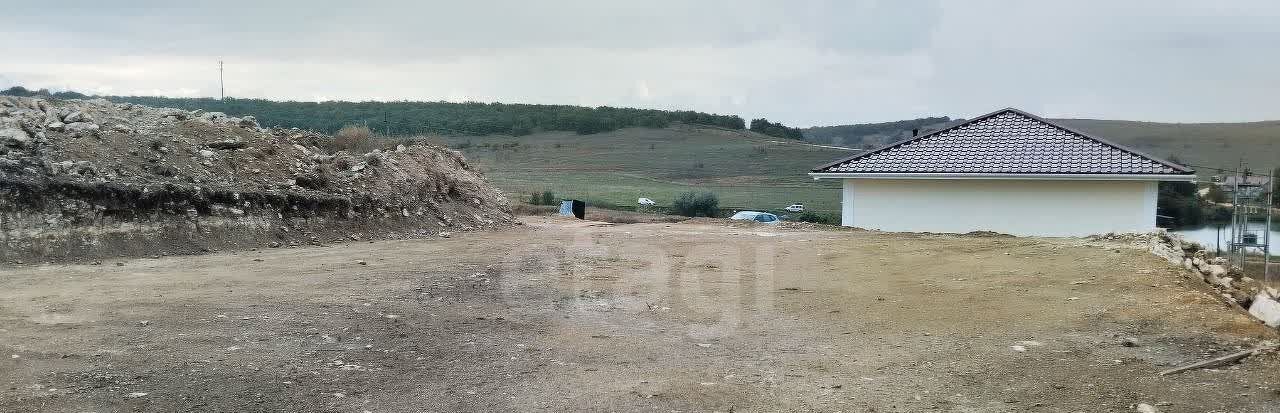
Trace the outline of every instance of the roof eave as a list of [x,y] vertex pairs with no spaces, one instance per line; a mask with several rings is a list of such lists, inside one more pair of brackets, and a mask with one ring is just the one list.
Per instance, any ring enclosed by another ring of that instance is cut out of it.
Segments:
[[936,179],[1013,180],[1080,180],[1103,181],[1169,181],[1196,182],[1196,174],[1054,174],[1032,173],[878,173],[853,172],[849,173],[825,172],[812,172],[808,174],[815,180],[826,179]]

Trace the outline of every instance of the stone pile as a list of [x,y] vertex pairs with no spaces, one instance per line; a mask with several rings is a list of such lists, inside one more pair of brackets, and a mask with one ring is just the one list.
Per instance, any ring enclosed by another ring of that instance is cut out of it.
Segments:
[[1152,238],[1150,252],[1194,274],[1216,290],[1225,300],[1248,310],[1250,314],[1272,327],[1280,327],[1280,291],[1244,275],[1241,268],[1230,265],[1226,257],[1211,257],[1209,252],[1197,243],[1187,241],[1176,235],[1161,231]]

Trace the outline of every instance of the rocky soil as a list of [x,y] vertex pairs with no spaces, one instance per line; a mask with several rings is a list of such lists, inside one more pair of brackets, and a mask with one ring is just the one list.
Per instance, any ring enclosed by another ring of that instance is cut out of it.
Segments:
[[250,116],[239,118],[219,113],[157,108],[95,100],[53,100],[0,96],[0,232],[3,236],[0,261],[85,259],[96,257],[197,252],[227,248],[287,246],[372,239],[435,236],[450,232],[508,225],[514,223],[504,197],[455,151],[430,145],[402,145],[361,154],[321,149],[331,137],[293,129],[264,129]]
[[1200,279],[1217,292],[1224,302],[1248,313],[1270,327],[1280,327],[1280,290],[1261,281],[1247,276],[1241,268],[1230,264],[1226,257],[1214,257],[1203,246],[1166,232],[1160,232],[1150,235],[1134,235],[1140,239],[1145,237],[1152,253],[1168,261],[1171,265],[1183,267],[1187,272]]
[[1259,354],[1236,363],[1166,376],[1160,371],[1260,346],[1278,334],[1223,302],[1198,278],[1146,252],[1145,246],[1110,241],[887,233],[836,229],[795,229],[698,219],[677,223],[612,224],[537,216],[514,230],[461,233],[447,239],[381,241],[174,257],[111,260],[111,265],[27,265],[0,269],[0,412],[53,412],[398,412],[451,411],[837,412],[1279,412],[1280,353]]

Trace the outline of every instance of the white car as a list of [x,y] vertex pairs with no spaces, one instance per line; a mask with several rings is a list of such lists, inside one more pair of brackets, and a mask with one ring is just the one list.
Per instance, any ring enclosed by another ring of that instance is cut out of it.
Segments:
[[802,212],[806,209],[802,203],[795,203],[784,208],[784,210],[788,211],[789,212]]
[[778,224],[782,221],[775,215],[770,213],[754,211],[739,211],[729,218],[735,220],[747,220],[774,225]]
[[656,202],[651,199],[642,197],[637,199],[637,204],[643,206],[655,206]]

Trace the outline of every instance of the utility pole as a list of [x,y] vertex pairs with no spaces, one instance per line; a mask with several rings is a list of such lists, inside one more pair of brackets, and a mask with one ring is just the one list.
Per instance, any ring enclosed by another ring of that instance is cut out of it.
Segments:
[[220,93],[220,100],[225,101],[225,88],[224,79],[223,72],[224,74],[223,64],[223,60],[218,60],[219,68]]

